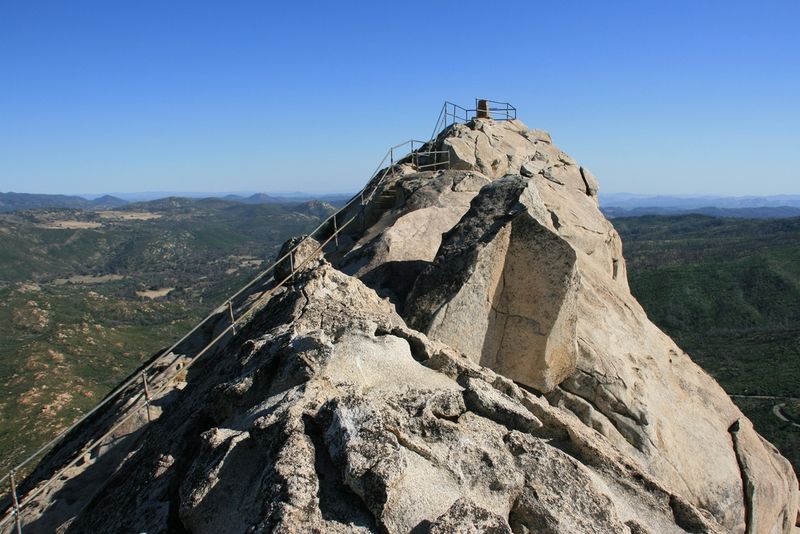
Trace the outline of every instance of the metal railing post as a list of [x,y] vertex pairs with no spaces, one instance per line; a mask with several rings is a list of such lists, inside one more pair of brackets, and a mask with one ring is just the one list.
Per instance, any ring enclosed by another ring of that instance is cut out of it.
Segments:
[[361,213],[360,215],[361,223],[361,227],[362,231],[366,229],[366,208],[364,196],[364,190],[362,189],[360,196],[360,209]]
[[148,422],[152,422],[152,418],[150,410],[151,399],[147,380],[145,371],[141,372],[141,376],[144,388],[145,398],[145,403]]
[[294,279],[294,251],[291,251],[289,256],[290,262],[290,275],[291,279]]
[[334,235],[335,245],[338,251],[339,244],[338,239],[338,229],[336,217],[336,215],[334,212],[333,219]]
[[21,519],[20,517],[21,511],[17,495],[14,471],[12,470],[9,474],[12,499],[14,511],[15,521],[15,525],[17,534],[22,534],[21,523]]
[[237,334],[236,333],[236,322],[232,306],[232,301],[228,299],[228,308],[230,320],[231,320],[232,330],[233,335]]

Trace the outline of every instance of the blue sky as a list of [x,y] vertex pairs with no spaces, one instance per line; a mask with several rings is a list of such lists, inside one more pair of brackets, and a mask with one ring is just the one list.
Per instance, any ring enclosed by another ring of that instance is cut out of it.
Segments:
[[160,191],[348,192],[359,188],[390,144],[429,135],[444,99],[470,105],[477,96],[513,102],[526,125],[551,131],[555,142],[598,176],[603,192],[730,195],[800,193],[800,2],[677,1],[649,2],[338,2],[168,2],[0,1],[0,192],[77,193]]

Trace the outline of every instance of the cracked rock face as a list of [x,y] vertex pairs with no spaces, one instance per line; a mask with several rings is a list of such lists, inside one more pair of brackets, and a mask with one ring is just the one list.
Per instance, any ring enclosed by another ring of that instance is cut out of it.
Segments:
[[389,298],[401,309],[408,293],[422,268],[434,259],[442,242],[442,235],[453,227],[469,209],[471,201],[482,187],[489,183],[489,179],[477,172],[453,171],[436,172],[410,172],[384,184],[377,196],[378,200],[368,207],[369,212],[378,220],[358,236],[352,248],[337,265],[342,271],[360,277],[381,295]]
[[508,176],[483,187],[460,222],[445,236],[436,258],[418,277],[405,306],[406,316],[411,326],[461,351],[477,362],[511,379],[544,392],[549,392],[574,371],[577,359],[576,333],[578,273],[576,267],[576,253],[568,243],[540,221],[546,220],[546,210],[540,197],[522,177]]
[[721,388],[650,322],[628,289],[620,238],[598,209],[596,178],[553,145],[549,135],[514,121],[479,120],[445,129],[435,145],[450,152],[453,170],[420,173],[404,163],[382,184],[343,242],[353,245],[308,263],[306,270],[281,289],[250,320],[189,370],[184,385],[157,400],[160,416],[148,426],[143,421],[107,449],[122,448],[117,462],[91,460],[81,467],[70,492],[60,489],[47,496],[52,507],[26,519],[25,531],[270,532],[559,533],[792,532],[797,512],[797,480],[788,462],[757,434]]

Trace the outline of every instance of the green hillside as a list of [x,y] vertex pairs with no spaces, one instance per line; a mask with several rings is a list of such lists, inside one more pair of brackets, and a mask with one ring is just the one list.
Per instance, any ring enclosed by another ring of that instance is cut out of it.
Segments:
[[[750,220],[689,215],[685,216],[649,216],[613,219],[613,223],[622,236],[632,291],[653,321],[667,333],[732,395],[800,398],[800,218]],[[758,430],[791,459],[797,470],[800,465],[800,429],[778,419],[773,412],[774,405],[786,402],[786,414],[798,413],[800,401],[735,397],[735,401],[754,422]]]
[[222,300],[269,264],[285,239],[311,230],[331,211],[330,205],[317,203],[309,205],[270,204],[250,205],[219,200],[168,199],[133,205],[116,211],[38,210],[0,215],[0,340],[0,463],[0,471],[10,467],[95,405],[111,389],[152,354],[174,342]]

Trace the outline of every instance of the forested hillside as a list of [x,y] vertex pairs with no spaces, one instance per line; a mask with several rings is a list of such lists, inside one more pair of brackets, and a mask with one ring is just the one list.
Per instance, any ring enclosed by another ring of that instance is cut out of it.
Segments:
[[198,200],[171,198],[132,205],[113,211],[59,209],[26,211],[0,215],[0,389],[0,469],[5,470],[94,406],[104,395],[152,354],[176,340],[231,293],[271,262],[284,239],[310,231],[333,209],[328,203],[312,202],[301,204],[245,204],[217,199]]

